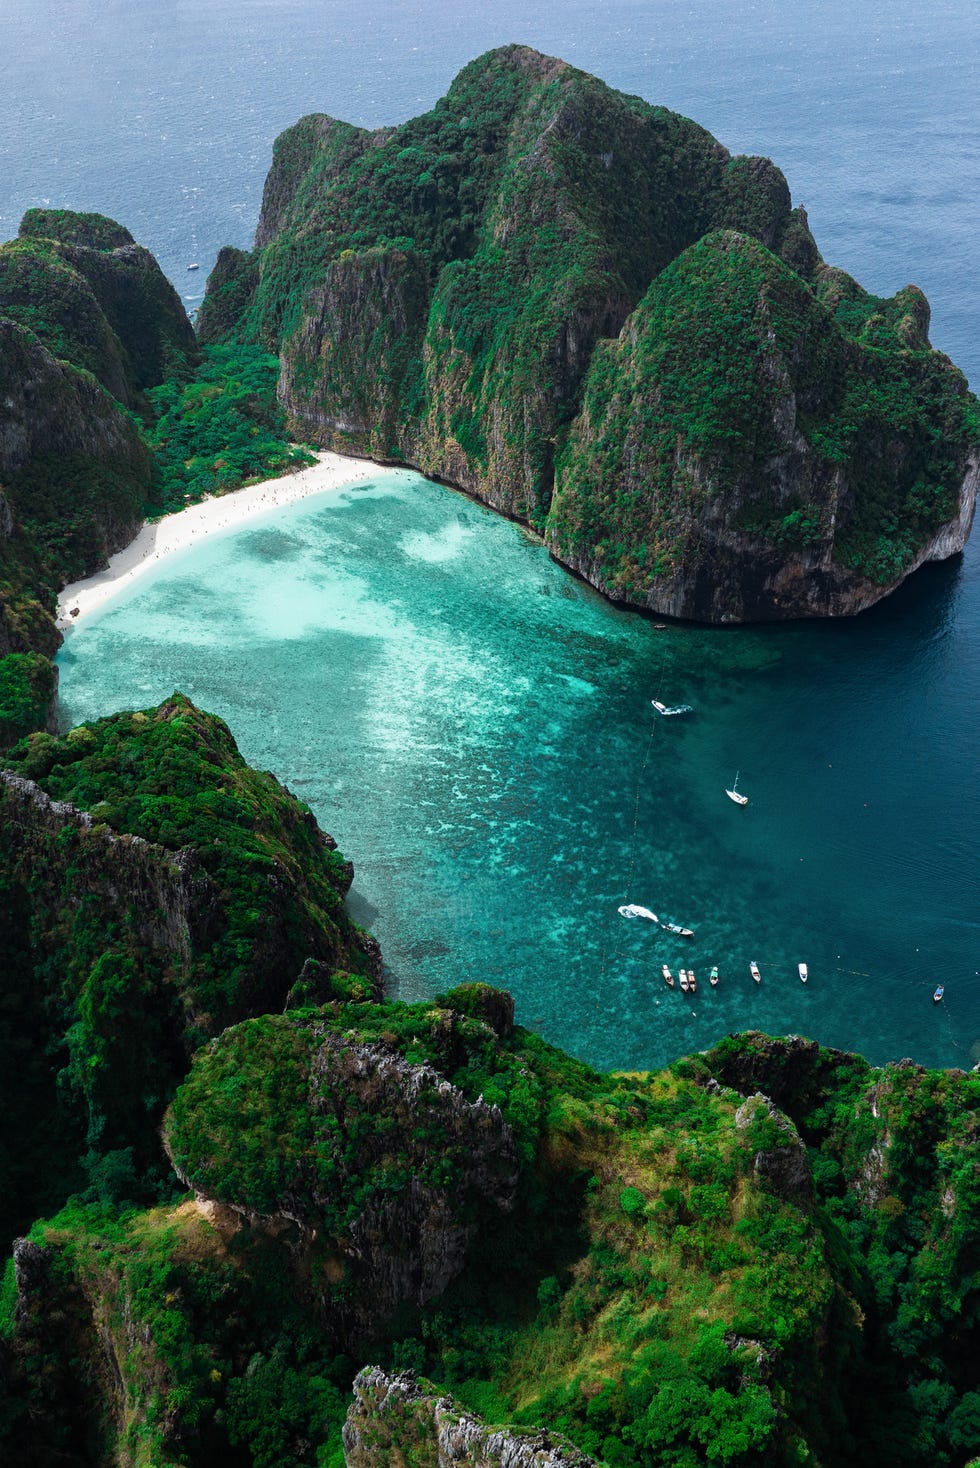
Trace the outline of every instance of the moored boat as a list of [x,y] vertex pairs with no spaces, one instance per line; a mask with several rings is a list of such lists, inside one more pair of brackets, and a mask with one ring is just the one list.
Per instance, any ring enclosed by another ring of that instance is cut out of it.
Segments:
[[709,979],[711,986],[717,986],[719,982],[718,966],[716,965],[711,968]]
[[691,993],[695,993],[697,990],[697,986],[695,974],[693,970],[688,970],[688,975],[689,989]]
[[685,704],[674,706],[667,706],[656,699],[652,699],[650,704],[663,716],[671,716],[683,714],[693,711],[693,706]]
[[944,993],[944,986],[939,984],[934,992],[933,997],[934,1002],[938,1003],[942,1001]]
[[662,965],[662,974],[665,981],[670,987],[674,987],[674,979],[669,968],[666,963]]
[[758,985],[761,981],[761,974],[758,965],[754,959],[750,963],[750,970],[752,977]]
[[690,987],[688,975],[686,969],[681,969],[679,973],[679,983],[682,991],[689,992]]
[[675,923],[664,921],[659,924],[664,930],[672,933],[678,936],[691,937],[695,935],[693,930]]
[[806,983],[808,979],[808,967],[806,963],[800,962],[798,966],[799,977],[803,983]]
[[726,793],[731,800],[738,804],[743,806],[748,804],[748,798],[741,794],[737,790],[737,781],[740,772],[737,772],[732,789],[726,789]]

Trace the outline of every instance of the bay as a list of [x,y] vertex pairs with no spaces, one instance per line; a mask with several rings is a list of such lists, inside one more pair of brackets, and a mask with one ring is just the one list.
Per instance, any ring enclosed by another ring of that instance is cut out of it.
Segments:
[[[884,607],[846,624],[718,632],[653,625],[605,604],[554,566],[532,539],[450,492],[408,477],[399,487],[297,506],[271,525],[195,551],[72,633],[61,658],[65,719],[158,701],[176,685],[228,719],[245,753],[303,794],[356,863],[355,907],[378,928],[398,992],[425,995],[461,977],[486,977],[515,991],[520,1018],[600,1064],[652,1064],[748,1024],[803,1032],[871,1055],[965,1065],[980,1059],[976,733],[980,600],[976,552],[922,573]],[[220,244],[250,244],[275,134],[312,109],[368,126],[397,122],[433,104],[465,61],[492,46],[519,39],[698,120],[735,151],[766,153],[783,168],[827,258],[882,294],[915,280],[933,303],[932,340],[980,382],[975,253],[980,130],[976,125],[980,16],[969,1],[821,1],[789,12],[778,1],[532,0],[465,9],[441,0],[157,0],[6,1],[0,9],[0,237],[14,235],[22,211],[38,203],[105,211],[152,248],[192,310]],[[617,918],[625,895],[698,927],[691,964],[722,966],[722,987],[691,1005],[657,988],[660,961],[686,961],[647,925]],[[690,719],[653,721],[649,697],[693,702]],[[740,812],[723,795],[737,767],[751,806]],[[764,969],[758,992],[744,968],[750,956]],[[794,976],[798,958],[811,965],[807,989]],[[936,981],[947,983],[944,1005],[929,1000]]]
[[[380,937],[391,994],[417,1000],[471,979],[512,990],[520,1020],[599,1066],[650,1067],[746,1027],[807,1034],[880,1061],[908,1054],[925,1063],[967,1065],[979,1058],[976,895],[980,865],[973,837],[980,801],[972,771],[978,685],[976,636],[958,614],[970,584],[960,565],[929,568],[880,609],[848,623],[722,630],[656,623],[613,606],[552,562],[536,538],[458,494],[408,473],[302,502],[175,556],[68,633],[60,658],[64,722],[161,701],[175,687],[228,721],[248,761],[271,770],[310,806],[357,868],[350,909]],[[696,928],[688,942],[616,911],[629,901]],[[660,965],[694,967],[701,989],[693,1001],[662,985]],[[688,716],[661,718],[649,700],[691,703]],[[724,796],[737,770],[751,804],[740,809]],[[930,998],[937,979],[948,985],[943,1005]],[[706,985],[710,964],[722,969],[717,991]],[[757,989],[747,967],[754,957],[764,976]],[[799,983],[798,961],[809,963],[810,983]]]

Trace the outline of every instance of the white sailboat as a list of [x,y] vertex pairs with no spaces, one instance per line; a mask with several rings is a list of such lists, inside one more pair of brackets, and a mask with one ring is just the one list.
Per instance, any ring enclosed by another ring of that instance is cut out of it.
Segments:
[[741,794],[737,790],[737,783],[739,772],[737,772],[732,789],[726,789],[726,793],[731,800],[738,804],[743,806],[748,804],[748,798]]

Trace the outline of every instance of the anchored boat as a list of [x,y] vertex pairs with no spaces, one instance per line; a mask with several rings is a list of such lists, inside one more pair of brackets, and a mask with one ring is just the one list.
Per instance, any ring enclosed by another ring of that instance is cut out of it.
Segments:
[[748,804],[748,798],[737,791],[737,781],[740,772],[737,771],[733,787],[725,792],[731,800],[738,804],[743,806]]
[[694,931],[679,924],[664,921],[660,923],[661,928],[678,936],[689,937],[694,937]]
[[665,981],[670,987],[674,987],[674,979],[669,968],[666,964],[662,964],[662,975]]
[[750,970],[752,977],[758,985],[761,981],[761,974],[758,965],[753,959],[750,963]]
[[690,985],[687,971],[685,969],[681,969],[679,973],[679,981],[681,989],[686,993],[690,991]]
[[716,965],[711,968],[709,979],[709,983],[713,986],[717,986],[719,982],[718,966]]
[[936,1004],[942,1001],[944,993],[944,986],[939,984],[934,992],[933,999]]
[[808,979],[808,967],[806,963],[800,962],[798,966],[799,977],[803,983],[806,983]]
[[671,716],[683,714],[693,711],[693,707],[686,704],[675,706],[667,706],[655,699],[651,699],[651,705],[663,716]]
[[691,993],[696,993],[697,989],[697,986],[695,974],[693,970],[688,970],[688,977],[689,989]]

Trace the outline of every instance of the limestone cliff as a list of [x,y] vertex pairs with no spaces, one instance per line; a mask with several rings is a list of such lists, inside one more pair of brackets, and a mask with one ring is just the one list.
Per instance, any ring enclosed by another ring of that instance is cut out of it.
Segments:
[[853,613],[877,601],[924,561],[957,554],[970,531],[980,470],[980,410],[954,366],[928,346],[928,303],[914,286],[882,301],[822,262],[802,208],[793,209],[785,179],[768,159],[734,157],[693,122],[614,91],[563,62],[511,45],[471,62],[430,114],[373,134],[314,114],[278,139],[253,254],[223,252],[200,315],[203,339],[245,338],[280,351],[280,395],[299,434],[327,446],[411,464],[546,532],[552,553],[612,597],[662,613],[717,623]]
[[[371,993],[377,946],[350,923],[342,908],[351,870],[303,807],[271,777],[245,766],[225,726],[177,695],[155,711],[120,715],[74,730],[62,740],[38,733],[12,753],[0,773],[0,874],[6,910],[0,948],[7,998],[20,994],[27,1024],[38,1025],[31,1074],[39,1110],[55,1099],[55,1072],[63,1071],[50,1125],[87,1126],[93,1156],[131,1146],[143,1161],[156,1156],[158,1120],[196,1045],[246,1015],[280,1008],[308,957],[344,976],[342,992]],[[30,1200],[6,1194],[18,1217],[30,1216]]]
[[[202,1056],[168,1112],[163,1139],[176,1173],[203,1201],[234,1210],[252,1226],[278,1233],[295,1224],[297,1251],[318,1262],[309,1265],[317,1307],[348,1345],[374,1337],[398,1307],[423,1305],[441,1295],[462,1270],[482,1209],[510,1211],[516,1198],[517,1164],[513,1133],[497,1107],[468,1099],[430,1066],[409,1064],[390,1044],[359,1042],[353,1035],[337,1035],[321,1020],[285,1017],[230,1030]],[[278,1096],[263,1120],[281,1138],[281,1147],[258,1158],[248,1132],[257,1111],[252,1097],[257,1075],[276,1074]]]
[[973,522],[980,471],[980,446],[967,431],[975,407],[964,380],[948,360],[893,330],[894,353],[882,346],[886,325],[873,337],[851,337],[799,276],[748,236],[725,231],[704,237],[658,277],[615,343],[604,343],[593,357],[580,414],[560,457],[546,535],[554,553],[611,596],[666,614],[710,622],[735,622],[812,615],[849,615],[871,605],[924,561],[961,551]]
[[420,1382],[411,1374],[389,1375],[375,1366],[362,1369],[354,1381],[354,1397],[342,1432],[346,1468],[388,1468],[399,1461],[412,1462],[415,1468],[595,1468],[595,1460],[577,1449],[559,1434],[539,1429],[524,1431],[490,1428],[428,1382]]

